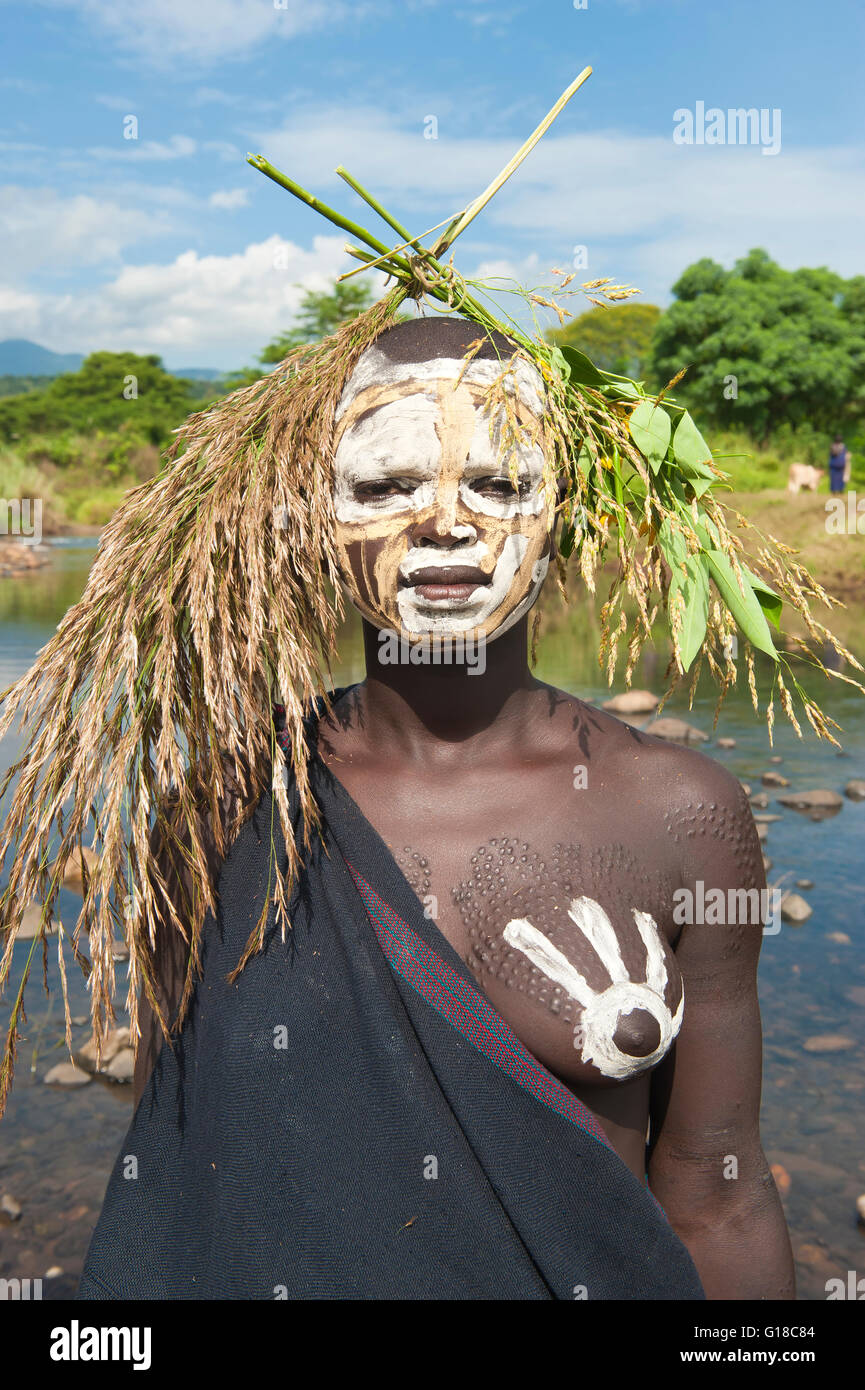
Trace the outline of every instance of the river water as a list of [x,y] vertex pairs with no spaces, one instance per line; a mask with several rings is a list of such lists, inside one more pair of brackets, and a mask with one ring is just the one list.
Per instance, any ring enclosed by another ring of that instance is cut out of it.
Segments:
[[[865,853],[865,804],[846,800],[840,814],[817,824],[774,803],[765,850],[772,860],[768,883],[791,888],[799,878],[813,879],[814,889],[801,891],[815,909],[807,923],[765,936],[758,977],[764,1032],[763,1145],[770,1163],[783,1166],[784,1205],[795,1251],[799,1299],[825,1299],[827,1279],[865,1273],[865,1228],[857,1223],[856,1198],[865,1193],[865,1048]],[[20,1219],[9,1222],[0,1211],[0,1277],[43,1278],[43,1298],[64,1298],[73,1295],[110,1171],[131,1116],[131,1088],[97,1080],[77,1090],[63,1090],[42,1084],[46,1071],[66,1056],[55,952],[49,951],[49,997],[41,991],[37,961],[28,991],[29,1006],[11,1099],[0,1129],[0,1197],[10,1194],[21,1207]],[[841,682],[812,682],[819,703],[842,727],[843,756],[809,735],[800,742],[783,720],[776,724],[775,748],[770,749],[764,723],[755,718],[742,679],[725,704],[715,736],[734,737],[736,748],[722,751],[714,740],[702,747],[757,791],[773,753],[784,759],[777,767],[796,789],[821,786],[841,791],[848,779],[865,777],[865,700]],[[53,545],[50,564],[19,579],[0,579],[0,690],[23,673],[83,588],[95,542],[64,542]],[[537,676],[597,703],[610,695],[592,654],[597,648],[597,606],[587,596],[566,618],[556,611],[540,644]],[[342,685],[363,677],[359,622],[347,624],[335,680]],[[710,733],[714,710],[712,691],[701,687],[690,713],[683,695],[666,707]],[[659,690],[666,657],[651,649],[645,653],[633,685]],[[70,975],[73,1016],[85,1018],[90,998],[76,969]],[[832,1053],[805,1050],[806,1038],[838,1034],[851,1044]],[[73,923],[81,900],[64,889],[58,906],[64,923]],[[0,773],[13,761],[18,743],[13,734],[0,747]],[[13,981],[21,976],[30,943],[15,947]],[[81,1023],[73,1029],[73,1043],[83,1044],[90,1027]],[[0,1027],[5,1038],[9,999],[0,1002]]]

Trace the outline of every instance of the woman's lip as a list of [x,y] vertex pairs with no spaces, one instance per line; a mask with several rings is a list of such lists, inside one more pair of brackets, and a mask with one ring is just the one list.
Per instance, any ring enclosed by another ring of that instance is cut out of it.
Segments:
[[402,582],[408,587],[427,588],[455,587],[472,589],[490,583],[491,577],[478,568],[465,566],[431,566],[414,572]]
[[415,594],[429,601],[442,600],[456,601],[468,599],[480,586],[475,582],[446,584],[438,582],[434,584],[417,584],[413,586]]

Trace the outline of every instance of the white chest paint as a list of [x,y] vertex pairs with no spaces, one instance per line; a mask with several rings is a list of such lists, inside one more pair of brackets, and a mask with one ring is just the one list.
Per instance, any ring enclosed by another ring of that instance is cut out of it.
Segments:
[[[627,1079],[652,1067],[665,1055],[681,1026],[684,1003],[684,988],[675,1015],[664,1000],[668,979],[661,937],[655,920],[647,913],[632,909],[634,920],[648,956],[643,980],[631,978],[624,964],[615,931],[606,912],[595,899],[584,896],[572,900],[567,914],[597,955],[612,981],[604,990],[592,989],[585,977],[551,941],[525,918],[510,920],[503,933],[506,943],[525,954],[535,967],[560,987],[582,1007],[581,1017],[575,1029],[574,1045],[580,1052],[583,1060],[611,1079]],[[639,1009],[645,1010],[656,1020],[660,1033],[659,1045],[645,1057],[622,1052],[613,1040],[621,1017]]]

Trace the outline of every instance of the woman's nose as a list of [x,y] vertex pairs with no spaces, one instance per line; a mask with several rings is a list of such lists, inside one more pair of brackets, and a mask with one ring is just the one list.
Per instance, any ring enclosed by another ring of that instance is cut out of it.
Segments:
[[418,519],[412,528],[413,543],[431,542],[441,545],[454,545],[477,539],[477,529],[459,514],[458,491],[455,487],[442,486],[437,489],[433,503]]

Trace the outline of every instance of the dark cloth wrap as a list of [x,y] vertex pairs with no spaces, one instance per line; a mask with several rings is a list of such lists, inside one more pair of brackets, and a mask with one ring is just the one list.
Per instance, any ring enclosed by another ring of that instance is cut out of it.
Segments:
[[[695,1266],[654,1199],[608,1145],[589,1111],[527,1052],[478,989],[462,961],[423,910],[388,849],[343,787],[314,753],[310,772],[324,821],[324,837],[309,851],[291,903],[292,928],[284,945],[272,916],[263,950],[252,957],[234,984],[227,984],[268,893],[271,827],[279,863],[285,866],[285,847],[271,794],[266,792],[220,869],[218,914],[205,919],[202,977],[176,1044],[163,1047],[116,1160],[79,1286],[79,1299],[704,1299]],[[289,790],[297,825],[297,796]],[[315,718],[307,727],[314,748]]]

